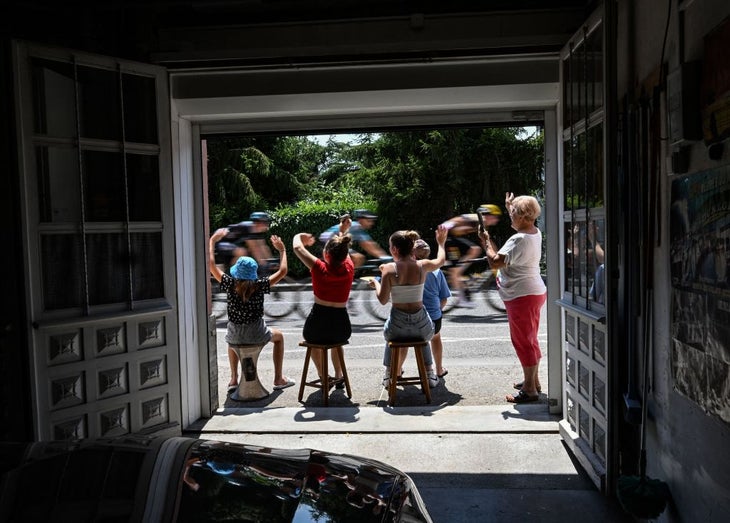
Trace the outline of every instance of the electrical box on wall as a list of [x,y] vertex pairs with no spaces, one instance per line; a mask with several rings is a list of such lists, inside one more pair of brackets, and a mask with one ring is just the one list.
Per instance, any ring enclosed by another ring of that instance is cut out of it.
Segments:
[[681,145],[691,141],[697,141],[702,139],[700,100],[700,85],[702,74],[702,63],[698,61],[690,61],[682,64],[667,76],[667,91],[670,135],[671,145]]

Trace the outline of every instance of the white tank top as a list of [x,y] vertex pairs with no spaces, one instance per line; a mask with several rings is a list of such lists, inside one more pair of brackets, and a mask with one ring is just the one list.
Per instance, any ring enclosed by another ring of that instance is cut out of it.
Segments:
[[[391,287],[391,302],[395,304],[398,303],[412,303],[422,301],[423,297],[424,283],[423,270],[419,263],[419,267],[421,274],[421,283],[417,284],[395,285]],[[396,266],[395,277],[398,277],[397,269],[398,267],[396,261]]]

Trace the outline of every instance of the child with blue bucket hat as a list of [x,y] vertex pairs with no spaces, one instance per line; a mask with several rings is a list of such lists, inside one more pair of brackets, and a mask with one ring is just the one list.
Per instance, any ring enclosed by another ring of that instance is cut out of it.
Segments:
[[282,280],[287,273],[288,269],[285,245],[279,236],[272,235],[270,241],[280,255],[279,270],[267,277],[258,278],[258,264],[252,257],[242,256],[230,267],[230,275],[223,272],[215,263],[214,248],[216,243],[226,236],[229,232],[227,228],[220,228],[209,239],[209,267],[212,275],[220,284],[221,291],[226,293],[228,318],[227,330],[225,339],[228,344],[228,354],[231,371],[231,379],[228,386],[228,394],[234,392],[238,386],[239,357],[231,346],[264,344],[273,341],[274,383],[273,388],[277,390],[292,386],[296,383],[283,375],[284,337],[280,330],[268,327],[264,319],[264,295],[270,293],[270,288]]

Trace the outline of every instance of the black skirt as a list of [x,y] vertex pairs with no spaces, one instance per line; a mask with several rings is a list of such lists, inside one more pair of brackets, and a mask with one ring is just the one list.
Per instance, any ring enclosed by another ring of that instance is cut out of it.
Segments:
[[332,307],[325,306],[315,303],[312,308],[305,322],[303,330],[303,336],[306,341],[310,343],[321,344],[330,344],[348,341],[351,335],[352,331],[349,315],[346,308]]

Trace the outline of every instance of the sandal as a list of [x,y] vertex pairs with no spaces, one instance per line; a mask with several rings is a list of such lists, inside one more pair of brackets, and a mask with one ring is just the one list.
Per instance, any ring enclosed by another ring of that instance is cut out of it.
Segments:
[[537,394],[533,396],[528,394],[521,390],[515,395],[506,395],[506,401],[512,403],[519,404],[539,401],[539,395]]
[[438,377],[441,378],[445,377],[448,373],[449,372],[447,368],[443,368],[443,372],[441,374],[437,374]]
[[286,378],[285,377],[286,382],[282,384],[278,385],[275,384],[273,387],[274,390],[281,390],[291,386],[295,385],[296,381]]
[[[517,390],[521,390],[524,384],[524,382],[521,382],[513,384],[513,387]],[[536,389],[538,393],[541,393],[541,387],[538,386]]]

